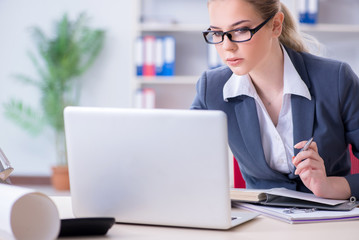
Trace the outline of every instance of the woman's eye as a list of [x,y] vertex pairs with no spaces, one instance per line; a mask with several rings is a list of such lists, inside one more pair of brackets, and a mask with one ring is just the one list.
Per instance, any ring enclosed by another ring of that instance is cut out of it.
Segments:
[[213,36],[218,37],[222,36],[222,32],[213,32],[213,34],[212,32]]
[[235,33],[244,34],[242,33],[247,33],[249,30],[249,28],[242,28],[234,30]]

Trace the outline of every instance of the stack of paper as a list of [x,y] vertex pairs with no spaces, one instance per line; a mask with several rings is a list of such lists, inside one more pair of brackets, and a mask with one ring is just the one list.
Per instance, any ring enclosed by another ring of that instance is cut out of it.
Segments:
[[271,207],[258,205],[254,204],[234,202],[233,205],[235,207],[257,212],[270,217],[293,224],[301,223],[322,222],[338,221],[351,220],[359,220],[359,208],[355,208],[349,211],[330,211],[311,209],[292,208],[278,207]]

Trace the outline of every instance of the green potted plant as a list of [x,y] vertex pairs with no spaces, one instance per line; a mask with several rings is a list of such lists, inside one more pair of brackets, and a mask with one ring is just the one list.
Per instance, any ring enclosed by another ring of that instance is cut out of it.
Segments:
[[[64,128],[63,109],[69,105],[77,105],[79,90],[76,83],[80,76],[85,73],[94,62],[101,50],[104,42],[105,31],[100,29],[93,29],[89,27],[88,22],[89,18],[82,12],[75,21],[71,21],[65,13],[60,21],[56,21],[54,34],[50,37],[45,36],[44,32],[37,27],[32,28],[33,38],[35,40],[38,57],[31,53],[28,54],[38,74],[37,78],[33,78],[22,74],[15,75],[16,79],[24,83],[29,84],[35,87],[40,91],[41,97],[40,101],[41,105],[41,109],[37,110],[17,99],[12,99],[4,104],[5,115],[33,135],[39,134],[47,125],[55,131],[55,139],[57,154],[57,166],[63,166],[59,169],[67,169],[66,148],[64,133]],[[62,188],[54,186],[58,189]]]

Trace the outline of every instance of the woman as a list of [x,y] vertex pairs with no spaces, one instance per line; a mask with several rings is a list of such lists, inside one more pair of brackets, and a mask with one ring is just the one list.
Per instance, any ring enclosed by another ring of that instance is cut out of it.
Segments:
[[[358,157],[359,143],[359,80],[348,65],[344,63],[315,56],[308,53],[295,28],[295,22],[287,9],[277,0],[209,0],[208,4],[210,23],[209,29],[203,33],[207,43],[214,44],[222,60],[227,66],[204,72],[197,84],[197,94],[192,105],[192,109],[222,110],[227,114],[229,143],[232,151],[238,162],[248,188],[264,188],[283,187],[300,191],[312,192],[319,197],[341,199],[347,199],[352,196],[359,197],[359,175],[350,175],[350,163],[348,144],[352,144],[353,153]],[[314,140],[307,151],[298,152],[312,136]]]

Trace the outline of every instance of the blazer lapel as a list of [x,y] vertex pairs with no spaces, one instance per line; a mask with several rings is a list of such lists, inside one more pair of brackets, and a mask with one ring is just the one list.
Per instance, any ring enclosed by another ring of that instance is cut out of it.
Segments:
[[[312,99],[310,100],[300,96],[294,95],[291,96],[292,109],[293,127],[293,139],[295,144],[301,141],[306,140],[313,136],[313,130],[315,114],[315,97],[311,94]],[[310,93],[311,91],[311,86],[307,70],[301,54],[289,48],[286,48],[288,54],[292,62],[298,73],[307,86]],[[294,149],[295,156],[299,151],[298,149]]]
[[[293,139],[295,144],[301,141],[306,140],[313,136],[313,128],[315,112],[315,100],[313,96],[311,100],[305,98],[297,95],[292,95],[291,99],[292,105],[293,132]],[[299,151],[299,149],[294,149],[295,156]]]
[[245,144],[246,148],[252,157],[253,163],[257,163],[261,166],[265,166],[266,163],[261,141],[260,128],[256,110],[256,105],[254,99],[250,97],[244,97],[243,101],[236,104],[235,109],[237,119],[240,130],[244,139]]

